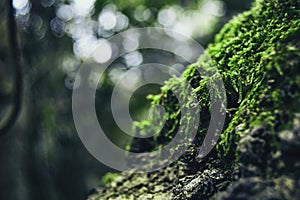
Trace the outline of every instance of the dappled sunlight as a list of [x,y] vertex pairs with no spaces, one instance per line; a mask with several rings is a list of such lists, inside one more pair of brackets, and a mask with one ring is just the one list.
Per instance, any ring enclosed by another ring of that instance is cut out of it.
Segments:
[[13,6],[15,7],[16,11],[16,16],[21,15],[25,15],[30,11],[31,7],[31,2],[28,0],[13,0]]
[[93,51],[92,56],[95,62],[100,63],[104,63],[111,59],[112,53],[112,48],[110,44],[107,40],[103,39],[102,40],[98,40],[98,43],[96,47]]
[[[106,4],[96,18],[91,12],[93,9],[93,1],[88,1],[79,13],[75,10],[79,8],[83,1],[73,1],[70,5],[64,4],[60,4],[57,9],[57,17],[62,21],[53,21],[53,31],[59,35],[62,28],[65,27],[65,31],[69,36],[73,38],[74,42],[73,48],[75,55],[82,59],[91,59],[98,63],[104,63],[110,60],[113,55],[120,50],[113,48],[114,44],[110,44],[109,40],[103,38],[108,38],[121,31],[125,30],[129,27],[135,27],[124,13],[121,12],[115,4]],[[177,5],[167,6],[161,8],[157,13],[157,20],[152,21],[152,26],[161,27],[172,29],[186,36],[195,38],[205,36],[211,33],[213,27],[218,23],[218,19],[224,15],[226,11],[223,1],[200,1],[196,7],[191,9],[185,9]],[[134,35],[134,33],[125,35],[122,42],[123,47],[128,53],[122,57],[125,59],[119,61],[128,68],[139,65],[143,63],[143,53],[138,52],[139,44],[139,35]],[[136,8],[133,13],[133,19],[143,23],[148,20],[155,14],[148,8],[141,5]],[[189,47],[179,46],[176,51],[183,52],[187,55],[194,55],[190,51]],[[181,66],[184,63],[176,63]],[[176,40],[180,40],[180,38],[173,38]],[[111,75],[114,71],[113,69],[110,73]],[[172,65],[177,64],[172,62]]]
[[76,17],[84,17],[88,16],[92,14],[92,11],[94,7],[94,4],[96,0],[71,0],[71,3],[72,9]]

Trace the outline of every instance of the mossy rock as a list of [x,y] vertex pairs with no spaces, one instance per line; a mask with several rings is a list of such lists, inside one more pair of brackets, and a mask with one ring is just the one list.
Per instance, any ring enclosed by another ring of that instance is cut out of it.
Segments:
[[[215,42],[208,47],[207,53],[200,57],[198,62],[188,67],[182,76],[192,85],[198,96],[201,113],[201,121],[196,139],[183,156],[177,161],[167,167],[151,173],[122,173],[104,187],[97,189],[89,196],[89,200],[104,199],[249,199],[300,199],[300,161],[298,154],[300,150],[300,16],[300,0],[257,0],[252,9],[232,19],[221,31],[216,37]],[[225,84],[227,98],[226,123],[217,146],[210,154],[200,161],[196,159],[198,148],[202,141],[210,118],[210,100],[206,85],[208,79],[200,75],[196,69],[200,68],[209,71],[211,66],[216,66]],[[171,140],[180,120],[180,115],[178,102],[171,91],[183,89],[185,84],[177,78],[171,78],[161,90],[161,94],[151,97],[154,104],[162,105],[166,110],[166,123],[159,135],[147,140],[135,139],[130,146],[131,151],[141,152],[159,148]],[[137,134],[151,133],[156,131],[154,124],[160,125],[160,117],[154,118],[150,121],[139,122],[134,126]]]

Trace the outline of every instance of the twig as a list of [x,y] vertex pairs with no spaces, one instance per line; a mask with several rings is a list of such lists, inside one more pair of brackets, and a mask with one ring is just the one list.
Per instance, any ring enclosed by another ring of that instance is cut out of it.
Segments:
[[3,135],[8,132],[8,131],[15,123],[17,119],[21,109],[22,98],[23,88],[23,77],[20,58],[20,50],[18,46],[17,27],[14,15],[14,11],[13,2],[12,0],[7,0],[8,4],[8,15],[7,28],[9,32],[10,51],[12,64],[13,64],[15,72],[14,82],[13,101],[13,107],[11,112],[4,123],[0,128],[0,135]]

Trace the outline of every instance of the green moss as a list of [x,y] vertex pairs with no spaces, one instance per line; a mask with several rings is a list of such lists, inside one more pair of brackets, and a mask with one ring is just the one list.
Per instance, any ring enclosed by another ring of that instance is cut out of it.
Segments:
[[[196,68],[200,68],[203,70],[210,70],[211,66],[216,66],[221,74],[225,85],[228,99],[228,103],[229,123],[223,132],[221,139],[218,145],[218,149],[221,156],[225,156],[234,148],[234,144],[239,138],[241,133],[236,133],[235,129],[238,124],[246,124],[246,127],[265,124],[271,127],[274,126],[274,111],[286,105],[285,110],[288,114],[294,112],[298,107],[285,104],[288,99],[282,88],[289,84],[298,89],[299,89],[299,68],[297,67],[299,63],[300,7],[299,1],[295,0],[283,1],[284,0],[266,1],[261,0],[256,2],[252,9],[236,17],[229,22],[216,37],[215,43],[210,45],[207,50],[208,54],[202,56],[197,63],[188,67],[183,76],[193,87],[198,96],[201,111],[208,112],[210,104],[209,97],[206,86],[207,79],[198,74]],[[161,94],[149,97],[153,100],[152,104],[160,104],[167,110],[165,128],[160,132],[160,142],[154,139],[152,142],[154,147],[162,143],[168,142],[179,124],[180,114],[179,105],[175,97],[171,91],[184,91],[186,82],[173,78],[167,82],[165,86],[161,89]],[[154,120],[136,123],[136,131],[144,134],[155,131],[155,127],[160,124]],[[200,130],[205,130],[207,124],[202,119]],[[290,101],[296,102],[297,97],[293,97]],[[229,112],[236,109],[235,113]]]
[[[283,87],[294,83],[299,71],[297,66],[299,61],[299,28],[300,22],[299,17],[300,13],[298,1],[276,1],[257,1],[252,10],[241,15],[233,19],[231,23],[227,24],[221,32],[216,38],[215,44],[210,45],[208,50],[211,56],[218,64],[220,70],[223,74],[223,78],[227,85],[228,95],[238,91],[239,99],[236,104],[238,110],[227,128],[222,135],[222,139],[218,146],[221,154],[228,154],[234,141],[239,139],[240,135],[235,133],[234,129],[238,124],[245,123],[249,126],[255,126],[259,124],[266,124],[270,126],[274,126],[274,110],[279,109],[286,105],[286,112],[290,111],[290,114],[295,112],[294,108],[286,104],[287,99],[283,98]],[[272,80],[276,82],[275,84],[269,84]],[[263,105],[265,98],[268,102]],[[298,89],[300,86],[296,83]],[[297,98],[292,100],[296,102]]]
[[[243,137],[242,145],[247,154],[247,148],[253,147],[254,153],[257,149],[250,141],[255,141],[257,145],[267,145],[269,157],[280,157],[282,145],[277,142],[279,133],[283,130],[291,130],[294,114],[299,112],[300,92],[300,7],[299,0],[257,0],[252,9],[233,18],[221,31],[216,37],[215,42],[209,46],[206,53],[199,58],[198,62],[189,66],[184,73],[182,77],[185,81],[179,78],[173,78],[166,82],[159,95],[149,95],[153,105],[160,105],[164,107],[166,112],[163,116],[159,111],[154,112],[154,116],[151,120],[135,123],[135,130],[138,135],[155,134],[162,125],[162,118],[166,119],[162,130],[151,139],[147,140],[147,150],[161,147],[172,139],[182,119],[190,120],[192,125],[193,116],[181,116],[179,103],[173,92],[178,93],[188,102],[183,108],[189,109],[193,98],[186,90],[187,84],[191,85],[198,98],[201,119],[195,146],[199,146],[206,132],[210,117],[210,98],[206,83],[215,77],[206,77],[198,73],[197,68],[206,71],[211,71],[216,66],[224,82],[228,102],[226,123],[217,146],[217,152],[219,156],[212,156],[206,160],[205,164],[195,162],[195,156],[197,151],[195,147],[191,147],[186,154],[176,163],[166,168],[150,174],[141,182],[142,186],[138,188],[134,185],[128,186],[121,186],[106,195],[117,195],[121,194],[125,197],[135,193],[141,195],[154,194],[153,198],[162,194],[173,195],[180,199],[207,198],[215,193],[218,188],[226,187],[227,180],[231,179],[232,170],[239,160],[236,148]],[[249,130],[255,131],[252,127],[263,127],[265,135],[272,134],[267,140],[251,136]],[[139,175],[130,175],[124,174],[125,180],[137,180]],[[265,161],[266,150],[260,149],[263,153],[258,158]],[[140,143],[133,141],[131,147],[136,147]],[[248,155],[256,161],[255,153]],[[138,189],[148,187],[147,192]],[[227,161],[221,165],[215,164],[222,161]],[[119,192],[121,188],[127,188],[126,191]],[[172,181],[164,180],[171,177]],[[193,189],[185,186],[194,186]],[[155,191],[156,186],[161,188]],[[209,188],[213,188],[211,194]],[[176,174],[173,178],[172,174]]]
[[116,180],[116,178],[120,176],[119,173],[112,173],[108,172],[105,176],[102,177],[101,182],[103,185],[108,185],[112,182]]

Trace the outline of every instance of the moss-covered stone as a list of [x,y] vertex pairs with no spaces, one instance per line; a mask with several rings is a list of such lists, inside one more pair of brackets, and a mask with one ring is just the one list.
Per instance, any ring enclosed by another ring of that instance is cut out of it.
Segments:
[[[182,77],[192,85],[197,95],[201,112],[201,119],[197,137],[189,149],[178,161],[163,169],[146,174],[122,173],[119,179],[97,190],[96,194],[90,196],[89,200],[100,199],[205,199],[209,198],[224,199],[244,198],[251,194],[251,199],[298,199],[300,194],[299,188],[300,162],[297,153],[300,149],[300,115],[300,80],[300,0],[257,0],[252,9],[232,19],[221,31],[216,37],[215,42],[208,47],[207,53],[200,57],[198,62],[188,67]],[[198,162],[195,158],[198,148],[206,132],[210,117],[210,97],[206,87],[209,77],[202,77],[196,69],[200,68],[208,71],[215,65],[224,81],[228,101],[226,123],[216,148],[204,159]],[[184,91],[186,82],[174,77],[166,83],[159,95],[150,96],[154,104],[163,105],[166,111],[165,117],[166,123],[160,134],[155,136],[148,140],[135,139],[129,148],[133,151],[138,152],[148,151],[160,147],[171,140],[180,123],[180,107],[172,91]],[[135,124],[136,134],[155,133],[161,124],[161,116],[150,120]]]

